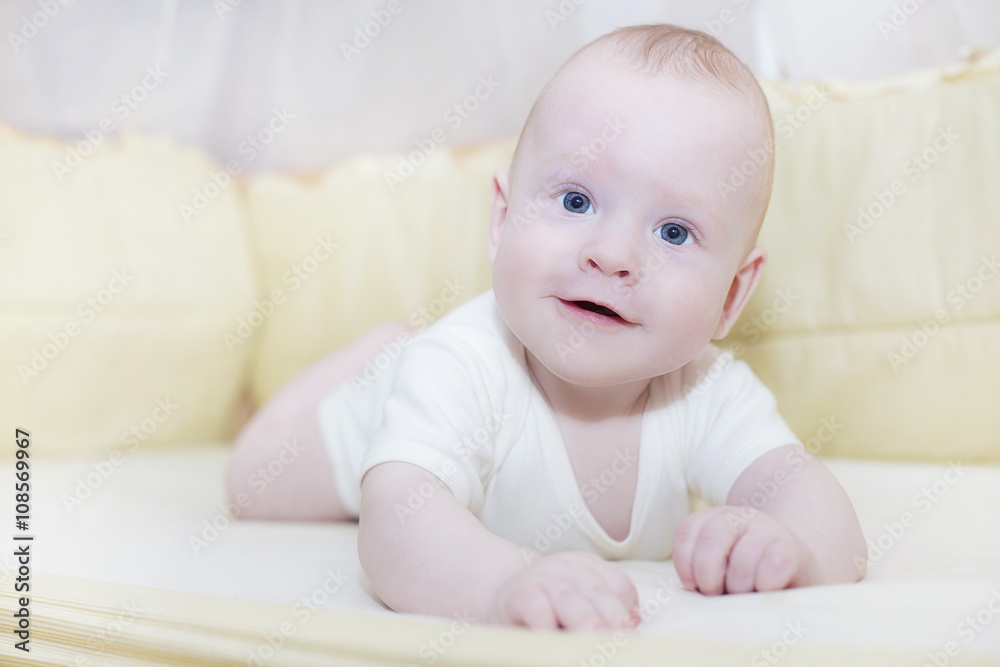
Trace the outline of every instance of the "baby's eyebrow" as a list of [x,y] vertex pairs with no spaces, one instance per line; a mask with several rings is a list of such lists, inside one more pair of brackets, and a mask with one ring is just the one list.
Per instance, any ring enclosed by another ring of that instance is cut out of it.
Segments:
[[708,231],[719,233],[725,230],[724,218],[715,198],[702,196],[693,191],[678,191],[668,186],[665,193],[665,205],[671,209],[682,208],[694,213],[693,217],[690,212],[683,216],[703,231]]
[[688,207],[699,213],[695,222],[706,225],[715,231],[721,231],[725,228],[721,214],[712,203],[703,201],[685,202]]
[[541,162],[542,169],[547,181],[555,179],[563,180],[577,173],[579,168],[573,164],[572,159],[575,153],[573,151],[559,154]]

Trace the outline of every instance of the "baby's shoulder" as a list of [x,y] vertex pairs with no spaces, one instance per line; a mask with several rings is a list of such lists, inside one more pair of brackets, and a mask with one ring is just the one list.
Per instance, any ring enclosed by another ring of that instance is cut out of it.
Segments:
[[523,359],[523,347],[510,331],[500,315],[492,290],[488,290],[459,306],[422,330],[413,335],[403,355],[410,364],[425,363],[463,367],[471,371],[500,377],[519,372]]

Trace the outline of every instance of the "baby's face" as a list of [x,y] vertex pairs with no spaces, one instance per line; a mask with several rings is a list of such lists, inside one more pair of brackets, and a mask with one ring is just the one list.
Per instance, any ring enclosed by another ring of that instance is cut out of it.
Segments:
[[509,182],[501,171],[495,187],[490,244],[494,291],[504,320],[530,353],[556,376],[580,386],[607,386],[658,376],[687,364],[713,338],[724,336],[751,292],[765,260],[762,248],[747,249],[756,221],[751,192],[719,193],[719,183],[729,183],[731,169],[762,143],[740,104],[690,81],[632,73],[609,65],[577,64],[561,76],[527,128]]

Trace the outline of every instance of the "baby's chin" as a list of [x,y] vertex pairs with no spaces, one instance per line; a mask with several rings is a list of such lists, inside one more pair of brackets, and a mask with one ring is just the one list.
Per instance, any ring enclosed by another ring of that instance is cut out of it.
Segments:
[[572,349],[540,354],[528,348],[537,363],[543,365],[548,372],[563,381],[574,386],[593,388],[618,386],[651,379],[669,373],[683,365],[683,363],[655,363],[650,360],[629,360],[624,363],[620,357],[616,358],[612,355],[600,355],[588,354]]

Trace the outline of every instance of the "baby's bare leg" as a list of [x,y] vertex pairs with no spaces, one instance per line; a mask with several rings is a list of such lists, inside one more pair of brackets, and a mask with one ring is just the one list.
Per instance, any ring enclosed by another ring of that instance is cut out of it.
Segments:
[[[236,437],[227,472],[227,496],[233,503],[241,493],[249,500],[249,506],[241,509],[240,517],[256,519],[322,520],[344,520],[350,518],[339,499],[331,467],[321,437],[316,412],[319,403],[328,392],[363,368],[365,361],[378,353],[382,346],[410,329],[403,322],[394,322],[378,327],[347,346],[325,357],[293,378],[253,416]],[[300,452],[291,451],[285,454],[285,459],[296,458],[286,465],[280,456],[288,441],[294,441]],[[283,462],[281,475],[266,475],[268,464],[276,460]]]

